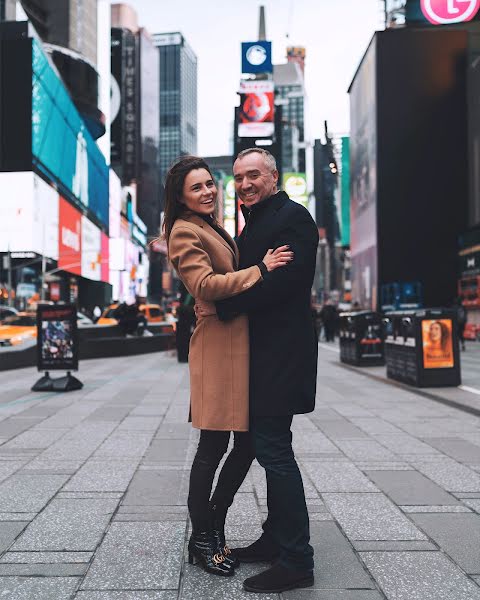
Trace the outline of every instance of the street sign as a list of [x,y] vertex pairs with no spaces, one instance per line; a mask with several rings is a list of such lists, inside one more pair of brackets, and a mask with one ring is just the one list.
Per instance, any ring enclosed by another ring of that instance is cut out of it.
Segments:
[[421,8],[424,15],[433,25],[444,25],[467,22],[475,18],[480,8],[480,0],[421,0]]

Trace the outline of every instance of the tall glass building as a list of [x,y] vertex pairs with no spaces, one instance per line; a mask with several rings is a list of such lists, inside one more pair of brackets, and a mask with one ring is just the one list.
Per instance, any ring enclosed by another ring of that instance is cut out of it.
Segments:
[[170,33],[154,34],[153,39],[159,50],[160,62],[160,143],[159,147],[160,159],[160,172],[163,179],[170,165],[175,158],[183,154],[196,154],[197,150],[197,58],[181,33]]

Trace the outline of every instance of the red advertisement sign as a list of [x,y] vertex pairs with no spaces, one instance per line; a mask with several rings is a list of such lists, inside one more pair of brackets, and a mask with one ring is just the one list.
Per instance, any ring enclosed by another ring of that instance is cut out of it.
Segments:
[[242,81],[240,88],[241,101],[239,115],[239,122],[238,133],[239,137],[265,137],[273,135],[274,129],[274,86],[272,81]]
[[109,239],[107,235],[102,232],[101,235],[101,281],[109,283]]
[[71,205],[66,200],[60,196],[59,199],[59,252],[58,267],[64,270],[76,274],[81,275],[81,214]]
[[480,8],[480,0],[421,0],[421,8],[424,15],[433,25],[445,25],[470,21],[476,16]]

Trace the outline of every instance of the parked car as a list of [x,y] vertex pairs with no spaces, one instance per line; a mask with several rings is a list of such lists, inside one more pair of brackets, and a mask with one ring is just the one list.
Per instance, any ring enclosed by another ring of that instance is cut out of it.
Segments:
[[37,336],[36,315],[34,313],[20,312],[19,313],[6,317],[0,326],[0,346],[12,346],[20,344],[27,340],[35,339]]
[[18,312],[15,308],[6,306],[0,306],[0,322],[2,322],[6,317],[11,316],[18,314]]
[[79,328],[86,327],[94,326],[95,325],[94,321],[82,313],[78,312],[77,313],[77,325]]

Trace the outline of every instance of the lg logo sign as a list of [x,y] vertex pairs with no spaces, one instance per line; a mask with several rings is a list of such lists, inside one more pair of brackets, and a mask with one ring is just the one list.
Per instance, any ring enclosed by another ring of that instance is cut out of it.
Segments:
[[421,0],[421,6],[423,14],[432,24],[438,25],[442,25],[466,22],[472,20],[476,15],[480,8],[480,0]]

